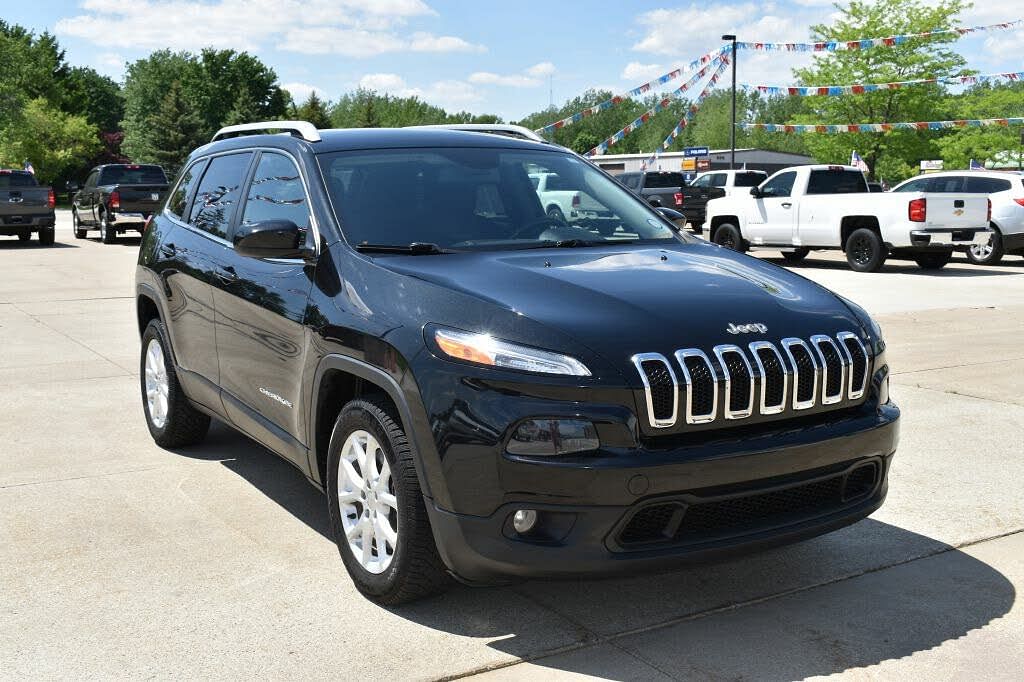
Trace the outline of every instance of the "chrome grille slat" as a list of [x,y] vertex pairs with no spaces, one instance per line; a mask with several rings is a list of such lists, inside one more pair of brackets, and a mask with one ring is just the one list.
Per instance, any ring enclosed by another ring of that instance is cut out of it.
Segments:
[[718,419],[741,420],[755,415],[775,415],[862,399],[866,392],[871,372],[871,357],[860,337],[852,332],[844,331],[832,336],[817,333],[806,340],[794,337],[783,338],[777,344],[766,340],[752,341],[745,348],[732,344],[716,345],[709,354],[698,348],[684,348],[673,352],[674,364],[661,353],[640,353],[630,358],[642,380],[649,423],[653,428],[662,429],[676,426],[681,416],[687,425],[710,424]]

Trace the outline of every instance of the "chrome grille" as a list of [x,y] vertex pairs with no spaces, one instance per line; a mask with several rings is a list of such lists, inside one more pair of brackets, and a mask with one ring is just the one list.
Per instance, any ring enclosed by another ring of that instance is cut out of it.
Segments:
[[859,399],[864,396],[870,371],[870,358],[860,338],[854,332],[841,332],[835,336],[815,335],[808,340],[791,337],[782,339],[778,345],[768,341],[752,341],[746,349],[730,344],[715,346],[710,356],[700,349],[682,349],[674,352],[675,365],[659,353],[636,354],[632,360],[643,382],[649,423],[656,429],[675,426],[680,416],[680,401],[685,424],[704,424],[715,421],[721,415],[728,420],[740,420],[756,415],[776,415],[790,410],[797,411]]

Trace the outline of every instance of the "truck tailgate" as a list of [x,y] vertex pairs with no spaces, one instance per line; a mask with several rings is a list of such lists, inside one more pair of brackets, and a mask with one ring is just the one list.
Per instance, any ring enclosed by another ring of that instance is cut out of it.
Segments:
[[0,217],[4,218],[6,222],[10,221],[15,223],[22,222],[21,217],[47,215],[52,211],[49,207],[49,187],[30,187],[26,188],[4,190],[0,190]]
[[120,213],[127,213],[132,212],[147,213],[155,212],[160,203],[163,196],[167,189],[167,185],[118,185],[117,189],[120,199]]
[[988,199],[986,195],[973,194],[937,193],[926,193],[925,197],[927,202],[926,221],[926,228],[950,228],[954,229],[988,227]]

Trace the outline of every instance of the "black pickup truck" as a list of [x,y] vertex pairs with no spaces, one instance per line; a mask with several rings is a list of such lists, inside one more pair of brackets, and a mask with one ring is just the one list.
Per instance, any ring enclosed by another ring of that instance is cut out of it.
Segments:
[[28,242],[33,232],[37,232],[42,245],[53,245],[55,236],[55,196],[52,188],[39,186],[35,176],[31,173],[20,170],[0,169],[0,236],[17,236],[21,242]]
[[681,212],[696,232],[700,232],[704,223],[707,202],[726,195],[722,188],[712,187],[698,187],[688,186],[682,173],[669,171],[622,172],[617,178],[625,187],[649,202],[652,206],[669,208]]
[[114,243],[118,235],[130,230],[141,232],[146,222],[161,203],[168,188],[167,178],[162,168],[157,165],[123,164],[109,164],[96,167],[90,173],[83,188],[74,195],[72,204],[74,234],[77,239],[84,239],[89,229],[99,229],[103,243]]

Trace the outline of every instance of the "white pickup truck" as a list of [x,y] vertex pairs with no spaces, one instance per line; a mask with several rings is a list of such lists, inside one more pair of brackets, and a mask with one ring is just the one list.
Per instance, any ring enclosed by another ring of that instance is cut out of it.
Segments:
[[800,261],[813,249],[842,249],[851,268],[861,272],[873,272],[881,268],[887,257],[912,259],[923,269],[937,269],[947,265],[955,250],[965,250],[973,245],[987,244],[990,238],[989,219],[990,204],[984,195],[961,193],[904,192],[898,193],[870,193],[864,175],[854,166],[811,165],[783,169],[751,189],[748,196],[738,195],[716,199],[708,203],[706,226],[710,226],[709,239],[718,244],[743,252],[751,246],[781,248],[787,261]]
[[558,174],[551,172],[538,172],[528,174],[547,216],[561,223],[568,223],[587,218],[597,218],[609,215],[609,211],[601,204],[584,192],[570,189],[566,189],[567,185]]

